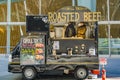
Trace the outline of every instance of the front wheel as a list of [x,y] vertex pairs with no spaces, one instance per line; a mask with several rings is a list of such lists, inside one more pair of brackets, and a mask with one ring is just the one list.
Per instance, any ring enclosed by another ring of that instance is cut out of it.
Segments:
[[23,78],[26,80],[34,80],[35,79],[37,74],[36,70],[32,67],[27,67],[23,69]]
[[79,80],[83,80],[87,78],[88,74],[88,69],[84,67],[80,67],[76,68],[76,69],[74,73],[76,79]]

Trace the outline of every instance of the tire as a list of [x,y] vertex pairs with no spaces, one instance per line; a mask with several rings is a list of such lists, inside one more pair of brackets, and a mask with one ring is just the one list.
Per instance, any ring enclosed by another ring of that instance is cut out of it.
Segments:
[[36,78],[37,74],[36,70],[32,67],[25,67],[23,70],[23,78],[26,80],[34,80]]
[[84,67],[77,67],[74,73],[75,78],[78,80],[83,80],[87,78],[88,76],[88,69]]

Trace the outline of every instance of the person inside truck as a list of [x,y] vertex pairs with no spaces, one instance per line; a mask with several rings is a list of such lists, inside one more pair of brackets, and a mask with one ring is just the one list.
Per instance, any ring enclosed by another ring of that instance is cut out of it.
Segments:
[[84,39],[85,39],[86,30],[87,30],[86,26],[84,22],[82,22],[78,23],[77,27],[78,25],[77,30],[77,37]]
[[65,30],[65,37],[75,37],[76,35],[76,31],[74,25],[76,24],[73,22],[69,22],[68,25]]

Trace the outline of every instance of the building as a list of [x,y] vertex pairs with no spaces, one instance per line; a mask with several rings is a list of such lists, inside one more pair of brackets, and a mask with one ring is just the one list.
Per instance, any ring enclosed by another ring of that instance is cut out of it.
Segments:
[[[0,3],[0,54],[3,53],[9,53],[15,46],[19,40],[21,36],[22,35],[26,34],[25,21],[25,16],[28,14],[36,14],[34,15],[41,14],[46,14],[50,11],[55,11],[65,6],[79,6],[86,3],[82,1],[85,1],[83,0],[61,0],[63,1],[55,0],[1,0]],[[102,13],[102,17],[101,21],[97,22],[99,23],[99,54],[104,55],[120,55],[120,18],[119,13],[120,15],[120,0],[94,0],[97,3],[94,3],[95,6],[89,5],[88,7],[92,6],[91,7],[90,9],[93,9],[93,11],[99,11]],[[93,0],[89,0],[90,2],[85,4],[88,4],[93,4],[92,2]]]

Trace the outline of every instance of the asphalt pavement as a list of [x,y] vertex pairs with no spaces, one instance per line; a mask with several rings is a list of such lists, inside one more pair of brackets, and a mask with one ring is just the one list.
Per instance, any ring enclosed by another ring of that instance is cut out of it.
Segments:
[[[120,58],[107,58],[108,62],[107,60],[107,66],[106,64],[105,68],[107,72],[106,75],[107,75],[107,79],[105,80],[120,80],[120,61],[119,63],[120,59]],[[7,68],[8,66],[8,57],[7,57],[4,55],[0,55],[0,80],[23,80],[22,77],[22,75],[18,73],[18,74],[9,73]],[[57,75],[53,76],[44,76],[38,77],[40,78],[35,80],[75,80],[74,76],[72,75],[61,75],[55,76]],[[98,79],[85,79],[88,80],[102,80],[101,77],[101,76],[100,74]]]

